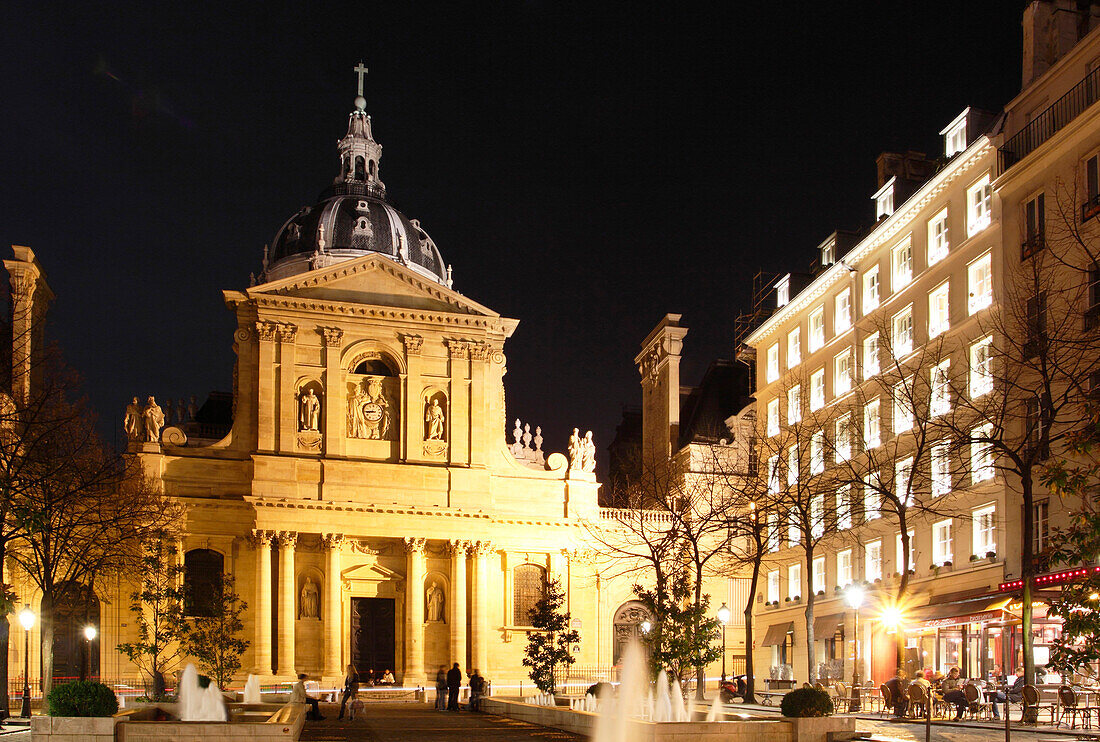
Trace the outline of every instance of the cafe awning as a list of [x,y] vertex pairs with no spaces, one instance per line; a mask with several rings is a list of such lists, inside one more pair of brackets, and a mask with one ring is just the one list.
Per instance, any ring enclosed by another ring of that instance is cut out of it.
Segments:
[[793,621],[771,625],[766,633],[762,646],[770,646],[779,645],[784,643],[789,632],[793,631],[794,625]]
[[817,640],[831,639],[836,633],[838,626],[842,625],[844,621],[844,613],[821,616],[816,616],[814,622],[814,633]]
[[925,629],[1001,620],[1004,616],[1004,609],[1009,601],[1003,596],[985,595],[962,600],[947,602],[914,609],[907,618],[906,625],[908,629]]

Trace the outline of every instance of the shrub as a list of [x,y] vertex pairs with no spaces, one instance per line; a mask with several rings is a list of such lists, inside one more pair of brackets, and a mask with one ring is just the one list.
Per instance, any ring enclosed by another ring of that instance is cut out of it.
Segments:
[[803,688],[791,691],[783,696],[781,704],[781,712],[784,717],[820,717],[829,716],[834,713],[834,706],[826,691],[810,688]]
[[54,686],[47,697],[50,716],[71,717],[110,717],[118,711],[118,700],[111,688],[102,683],[94,681],[78,681]]

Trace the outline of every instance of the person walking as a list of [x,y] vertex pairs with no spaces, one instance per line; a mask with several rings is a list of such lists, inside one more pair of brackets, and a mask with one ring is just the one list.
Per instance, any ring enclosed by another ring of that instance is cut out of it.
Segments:
[[436,710],[446,710],[447,706],[447,697],[448,689],[447,672],[445,666],[440,666],[435,681],[436,696],[435,707]]
[[462,673],[457,661],[447,673],[446,678],[448,690],[448,701],[447,710],[457,712],[459,711],[458,701],[462,678]]
[[359,675],[354,665],[348,664],[346,669],[347,673],[345,679],[341,700],[340,713],[339,711],[338,720],[343,719],[347,702],[356,698],[359,688]]

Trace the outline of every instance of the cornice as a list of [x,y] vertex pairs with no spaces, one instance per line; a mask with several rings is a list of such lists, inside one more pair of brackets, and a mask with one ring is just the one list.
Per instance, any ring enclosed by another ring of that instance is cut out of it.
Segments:
[[869,235],[858,243],[844,257],[819,276],[813,282],[746,337],[745,343],[755,347],[770,336],[784,323],[804,310],[820,298],[841,279],[849,280],[849,266],[858,269],[858,263],[886,243],[890,242],[911,228],[913,219],[946,189],[986,157],[996,152],[991,139],[983,135],[965,151],[956,156],[948,166],[934,176],[896,211],[876,226]]
[[290,296],[260,294],[250,297],[257,307],[284,309],[342,315],[350,317],[357,317],[431,323],[460,327],[473,327],[491,330],[507,330],[509,324],[518,324],[514,321],[496,316],[483,316],[414,309],[386,307]]
[[455,518],[479,520],[491,525],[527,525],[544,527],[577,528],[581,526],[580,520],[518,518],[496,518],[483,512],[467,512],[455,510],[423,510],[411,507],[380,506],[369,504],[336,503],[307,500],[274,500],[256,496],[246,496],[245,501],[255,508],[264,508],[270,510],[308,510],[317,511],[385,514],[408,516],[422,516],[426,518]]

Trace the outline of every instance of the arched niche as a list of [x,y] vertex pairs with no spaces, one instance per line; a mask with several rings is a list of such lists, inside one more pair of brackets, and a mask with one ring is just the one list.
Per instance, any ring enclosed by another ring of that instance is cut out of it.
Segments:
[[[400,435],[401,385],[401,367],[397,358],[387,352],[370,347],[363,347],[345,357],[346,437],[350,440],[398,442]],[[348,453],[356,453],[351,448]]]
[[448,578],[442,573],[438,571],[431,571],[425,577],[423,586],[424,594],[424,606],[425,614],[424,619],[426,623],[446,623],[447,611],[452,595]]
[[299,433],[312,433],[319,434],[323,431],[324,405],[328,402],[325,398],[324,387],[318,379],[309,377],[302,377],[297,381],[295,396],[297,414],[296,423]]
[[612,640],[613,644],[612,661],[614,665],[618,665],[621,661],[626,648],[632,641],[640,641],[644,633],[642,623],[652,621],[652,617],[649,611],[640,601],[632,600],[624,603],[615,612],[612,623]]
[[434,441],[445,442],[449,440],[450,418],[449,400],[446,391],[438,387],[427,387],[422,394],[424,427],[423,437],[426,442]]
[[296,586],[297,616],[298,620],[319,621],[323,616],[324,577],[320,571],[313,567],[306,567],[298,571]]

